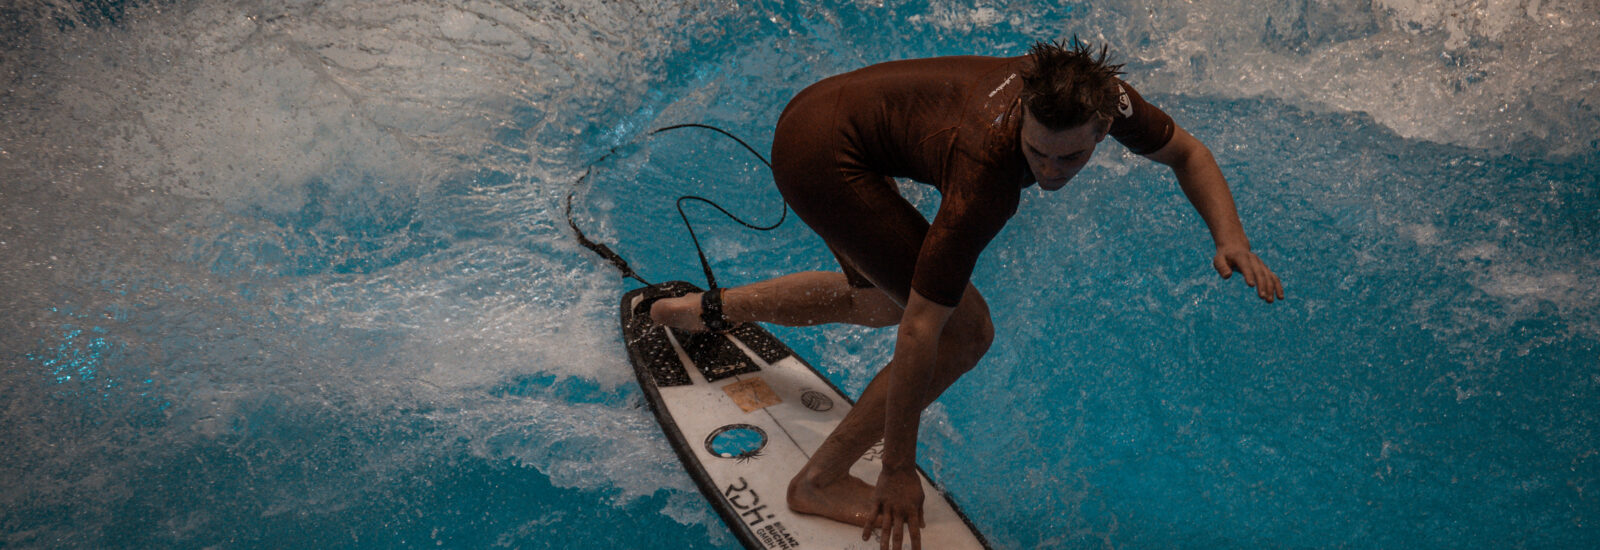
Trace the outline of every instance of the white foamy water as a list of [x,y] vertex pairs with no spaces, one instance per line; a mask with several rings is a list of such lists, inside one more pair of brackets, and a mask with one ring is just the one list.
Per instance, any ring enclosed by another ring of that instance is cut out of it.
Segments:
[[[697,21],[668,2],[620,9],[602,3],[522,7],[494,2],[216,2],[133,5],[112,25],[86,17],[69,29],[56,24],[79,17],[69,5],[46,3],[19,6],[0,66],[6,81],[0,136],[0,252],[2,256],[7,438],[15,444],[0,466],[9,476],[4,507],[12,511],[96,495],[84,509],[80,541],[102,540],[110,518],[141,500],[138,478],[160,476],[149,465],[206,459],[208,452],[243,458],[257,485],[282,477],[290,489],[269,499],[275,510],[338,510],[382,491],[381,480],[422,469],[455,452],[536,469],[557,486],[612,492],[619,506],[661,490],[690,491],[653,423],[616,391],[632,380],[610,319],[619,286],[578,255],[553,205],[568,189],[596,111],[634,103],[651,82],[636,76],[675,46],[667,30]],[[584,404],[538,388],[571,377],[596,385],[599,402]],[[247,451],[290,432],[296,422],[317,435],[268,457]],[[321,479],[294,489],[301,463],[344,477],[354,485]],[[46,523],[5,537],[22,544],[66,526]],[[685,521],[710,520],[680,503],[666,511]],[[204,470],[171,479],[204,491]],[[524,381],[535,384],[520,394],[493,396]],[[212,531],[207,517],[185,520]]]
[[968,5],[961,2],[934,2],[928,14],[913,16],[913,21],[952,31],[969,32],[996,25],[1018,29],[1023,35],[1045,37],[1075,33],[1088,41],[1109,43],[1117,58],[1129,62],[1130,80],[1150,92],[1274,98],[1313,109],[1365,113],[1403,137],[1537,156],[1591,154],[1600,150],[1595,134],[1600,125],[1600,51],[1590,46],[1600,31],[1600,5],[1592,0],[1547,1],[1461,0],[1194,2],[1156,0],[1125,3],[1063,4],[1043,18],[1030,11]]

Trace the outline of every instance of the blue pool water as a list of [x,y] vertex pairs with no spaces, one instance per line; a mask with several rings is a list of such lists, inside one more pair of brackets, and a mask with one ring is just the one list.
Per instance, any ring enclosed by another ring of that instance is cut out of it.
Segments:
[[[1072,35],[1109,44],[1141,91],[1212,148],[1228,176],[1256,249],[1284,279],[1290,299],[1270,306],[1211,271],[1206,233],[1165,170],[1109,144],[1067,190],[1027,195],[1018,215],[982,259],[977,277],[1001,329],[993,352],[924,416],[920,458],[999,548],[1578,548],[1600,546],[1600,88],[1599,17],[1588,0],[1477,4],[1440,0],[1013,2],[219,0],[17,2],[0,7],[0,528],[0,547],[737,548],[681,469],[642,401],[617,337],[616,300],[628,287],[572,239],[561,203],[587,165],[618,147],[578,192],[577,220],[653,280],[700,278],[670,199],[685,193],[712,195],[736,212],[764,220],[778,214],[766,169],[736,145],[707,132],[646,133],[676,122],[716,123],[766,149],[774,119],[790,95],[819,78],[882,60],[946,54],[1021,54],[1032,40]],[[692,206],[720,279],[733,284],[833,264],[815,237],[794,221],[771,233],[749,232]],[[773,330],[854,394],[889,356],[893,331],[833,327]],[[938,195],[910,184],[904,192],[928,212]]]

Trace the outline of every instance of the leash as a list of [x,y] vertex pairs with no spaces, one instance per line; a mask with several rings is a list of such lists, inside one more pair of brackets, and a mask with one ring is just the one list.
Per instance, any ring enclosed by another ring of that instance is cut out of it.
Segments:
[[[583,173],[575,183],[566,200],[566,215],[568,223],[576,235],[579,243],[597,254],[617,268],[624,278],[632,278],[647,286],[655,286],[637,274],[621,256],[603,244],[597,243],[586,237],[576,223],[572,215],[572,202],[577,190],[589,176],[595,166],[605,161],[617,151],[619,145],[586,166]],[[763,231],[773,231],[786,220],[788,212],[787,203],[783,200],[783,210],[778,221],[770,225],[762,226],[745,221],[710,199],[694,195],[685,195],[677,198],[676,207],[684,224],[689,232],[708,284],[708,292],[719,288],[713,271],[704,253],[703,248],[684,209],[685,202],[696,201],[709,205],[736,222],[748,228]],[[728,131],[706,124],[688,123],[659,128],[650,132],[646,137],[652,137],[659,133],[686,128],[698,128],[714,131],[733,140],[747,150],[771,170],[771,162],[743,140]]]

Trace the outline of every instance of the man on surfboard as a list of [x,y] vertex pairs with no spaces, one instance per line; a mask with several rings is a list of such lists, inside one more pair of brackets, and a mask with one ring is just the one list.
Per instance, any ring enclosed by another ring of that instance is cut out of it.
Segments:
[[[978,256],[1016,210],[1022,189],[1036,184],[1048,191],[1060,190],[1086,163],[1107,134],[1134,152],[1172,168],[1182,190],[1206,223],[1215,244],[1214,267],[1224,279],[1238,271],[1264,302],[1283,298],[1282,283],[1251,250],[1224,177],[1208,149],[1119,78],[1119,68],[1074,39],[1074,43],[1036,43],[1027,55],[1013,58],[955,57],[887,62],[825,79],[798,93],[778,119],[771,158],[776,185],[798,216],[821,236],[840,263],[843,272],[802,272],[739,287],[660,300],[650,308],[656,322],[690,331],[721,330],[751,320],[799,327],[840,322],[871,326],[899,325],[892,359],[870,383],[856,405],[789,484],[788,505],[797,512],[818,515],[864,527],[863,538],[882,528],[882,545],[901,548],[903,534],[919,549],[923,494],[914,463],[920,413],[985,354],[994,336],[987,305],[970,280]],[[894,176],[935,185],[944,198],[931,224],[897,192]],[[848,474],[851,465],[881,439],[884,443],[882,472],[874,485]]]

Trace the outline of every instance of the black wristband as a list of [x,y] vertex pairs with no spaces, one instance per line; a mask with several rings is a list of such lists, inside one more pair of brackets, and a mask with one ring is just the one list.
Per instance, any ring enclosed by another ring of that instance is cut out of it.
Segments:
[[707,328],[712,331],[721,332],[729,330],[733,327],[722,311],[722,288],[714,288],[702,294],[702,311],[700,318]]

